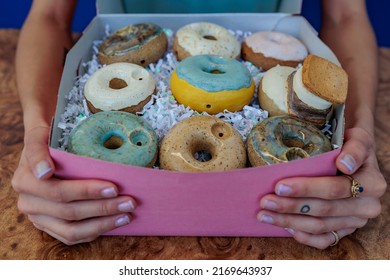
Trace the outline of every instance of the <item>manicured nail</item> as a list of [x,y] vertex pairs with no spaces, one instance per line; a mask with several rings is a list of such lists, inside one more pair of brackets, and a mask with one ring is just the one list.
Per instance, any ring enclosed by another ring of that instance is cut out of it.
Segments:
[[122,216],[120,216],[120,217],[116,219],[115,224],[115,226],[119,227],[122,226],[126,225],[130,223],[130,220],[128,216],[126,215]]
[[285,196],[291,194],[292,192],[292,188],[286,185],[282,184],[278,185],[278,186],[276,190],[276,193],[279,195]]
[[350,155],[346,154],[340,161],[344,166],[346,166],[349,171],[352,172],[355,170],[356,166],[356,162],[354,158]]
[[101,195],[106,198],[116,197],[117,195],[117,193],[114,187],[109,187],[107,188],[106,188],[101,191]]
[[40,179],[53,170],[47,161],[41,161],[35,166],[35,170],[36,176],[39,180]]
[[259,218],[260,222],[261,222],[269,224],[273,224],[274,223],[274,219],[270,216],[265,214],[263,214],[260,216],[260,220]]
[[128,200],[128,201],[120,203],[118,206],[118,210],[124,212],[130,212],[134,210],[135,208],[135,207],[132,201],[130,200]]
[[274,210],[278,209],[278,206],[276,202],[271,200],[265,200],[264,205],[263,209],[264,208],[270,210]]
[[292,235],[294,235],[295,231],[293,229],[289,228],[285,228],[286,232],[287,231]]

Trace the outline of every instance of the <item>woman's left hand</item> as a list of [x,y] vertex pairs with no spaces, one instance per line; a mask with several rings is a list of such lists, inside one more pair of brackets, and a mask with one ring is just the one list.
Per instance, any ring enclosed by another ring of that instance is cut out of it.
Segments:
[[275,193],[264,196],[260,201],[261,211],[257,214],[260,222],[266,223],[285,228],[300,243],[320,249],[324,249],[332,245],[336,245],[340,239],[352,233],[367,224],[368,219],[377,217],[381,211],[381,204],[379,198],[385,193],[387,184],[379,169],[375,152],[374,138],[361,128],[353,128],[346,131],[344,144],[341,152],[336,161],[336,166],[341,173],[349,175],[363,187],[357,197],[352,197],[352,180],[345,176],[316,177],[306,178],[308,177],[287,178],[280,181],[276,184]]

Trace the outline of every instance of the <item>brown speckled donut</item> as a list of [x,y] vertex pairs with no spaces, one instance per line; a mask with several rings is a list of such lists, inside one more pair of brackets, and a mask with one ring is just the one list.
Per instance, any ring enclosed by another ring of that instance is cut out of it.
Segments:
[[157,61],[163,56],[167,49],[168,45],[167,37],[160,26],[150,23],[140,23],[138,24],[126,26],[118,30],[106,38],[102,43],[99,49],[98,58],[101,64],[109,64],[119,62],[130,62],[145,67]]
[[[177,124],[167,133],[162,142],[160,150],[160,166],[162,169],[187,172],[199,172],[222,171],[240,168],[244,168],[246,164],[246,154],[244,142],[240,134],[229,124],[215,117],[209,116],[194,116],[183,121]],[[204,155],[203,159],[197,156]]]

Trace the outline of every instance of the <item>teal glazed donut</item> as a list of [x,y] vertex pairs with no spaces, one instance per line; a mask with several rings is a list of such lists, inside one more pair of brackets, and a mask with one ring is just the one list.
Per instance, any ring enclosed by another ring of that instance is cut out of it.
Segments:
[[310,123],[291,116],[275,116],[267,119],[261,122],[254,127],[248,137],[247,144],[248,157],[252,166],[257,166],[268,165],[276,163],[287,162],[298,159],[311,157],[331,150],[332,148],[330,141],[319,129]]
[[[197,87],[209,92],[213,92],[225,90],[235,90],[250,86],[252,82],[252,78],[248,69],[236,60],[213,55],[197,55],[187,58],[179,63],[176,69],[178,77],[185,80],[196,87]],[[212,75],[214,79],[210,79],[210,75],[214,72],[219,72],[219,74]]]
[[234,59],[230,59],[213,55],[197,55],[188,57],[180,62],[171,76],[170,85],[172,93],[178,102],[199,112],[205,111],[211,114],[215,114],[227,110],[234,112],[240,110],[251,101],[254,94],[255,85],[248,69],[241,63]]
[[92,115],[74,129],[72,131],[69,137],[68,151],[72,153],[93,158],[135,166],[152,167],[157,160],[158,139],[152,127],[142,118],[130,113],[117,111],[109,111],[107,112],[99,112]]

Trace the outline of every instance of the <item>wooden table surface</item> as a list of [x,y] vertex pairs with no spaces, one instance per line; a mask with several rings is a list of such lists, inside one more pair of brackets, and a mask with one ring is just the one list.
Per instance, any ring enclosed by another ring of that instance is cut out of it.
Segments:
[[[0,202],[0,259],[390,259],[390,189],[382,198],[383,207],[382,214],[375,219],[370,220],[368,224],[351,235],[342,239],[338,245],[324,250],[319,250],[302,245],[290,238],[192,237],[102,237],[92,242],[73,246],[66,246],[48,235],[34,228],[25,215],[19,212],[17,208],[17,195],[12,188],[11,179],[18,162],[23,145],[23,134],[22,113],[17,94],[15,82],[14,63],[15,52],[19,31],[2,29],[0,33]],[[390,129],[390,49],[381,49],[379,50],[380,58],[380,83],[376,113],[377,153],[379,160],[380,167],[386,178],[390,183],[390,147],[389,143]]]

